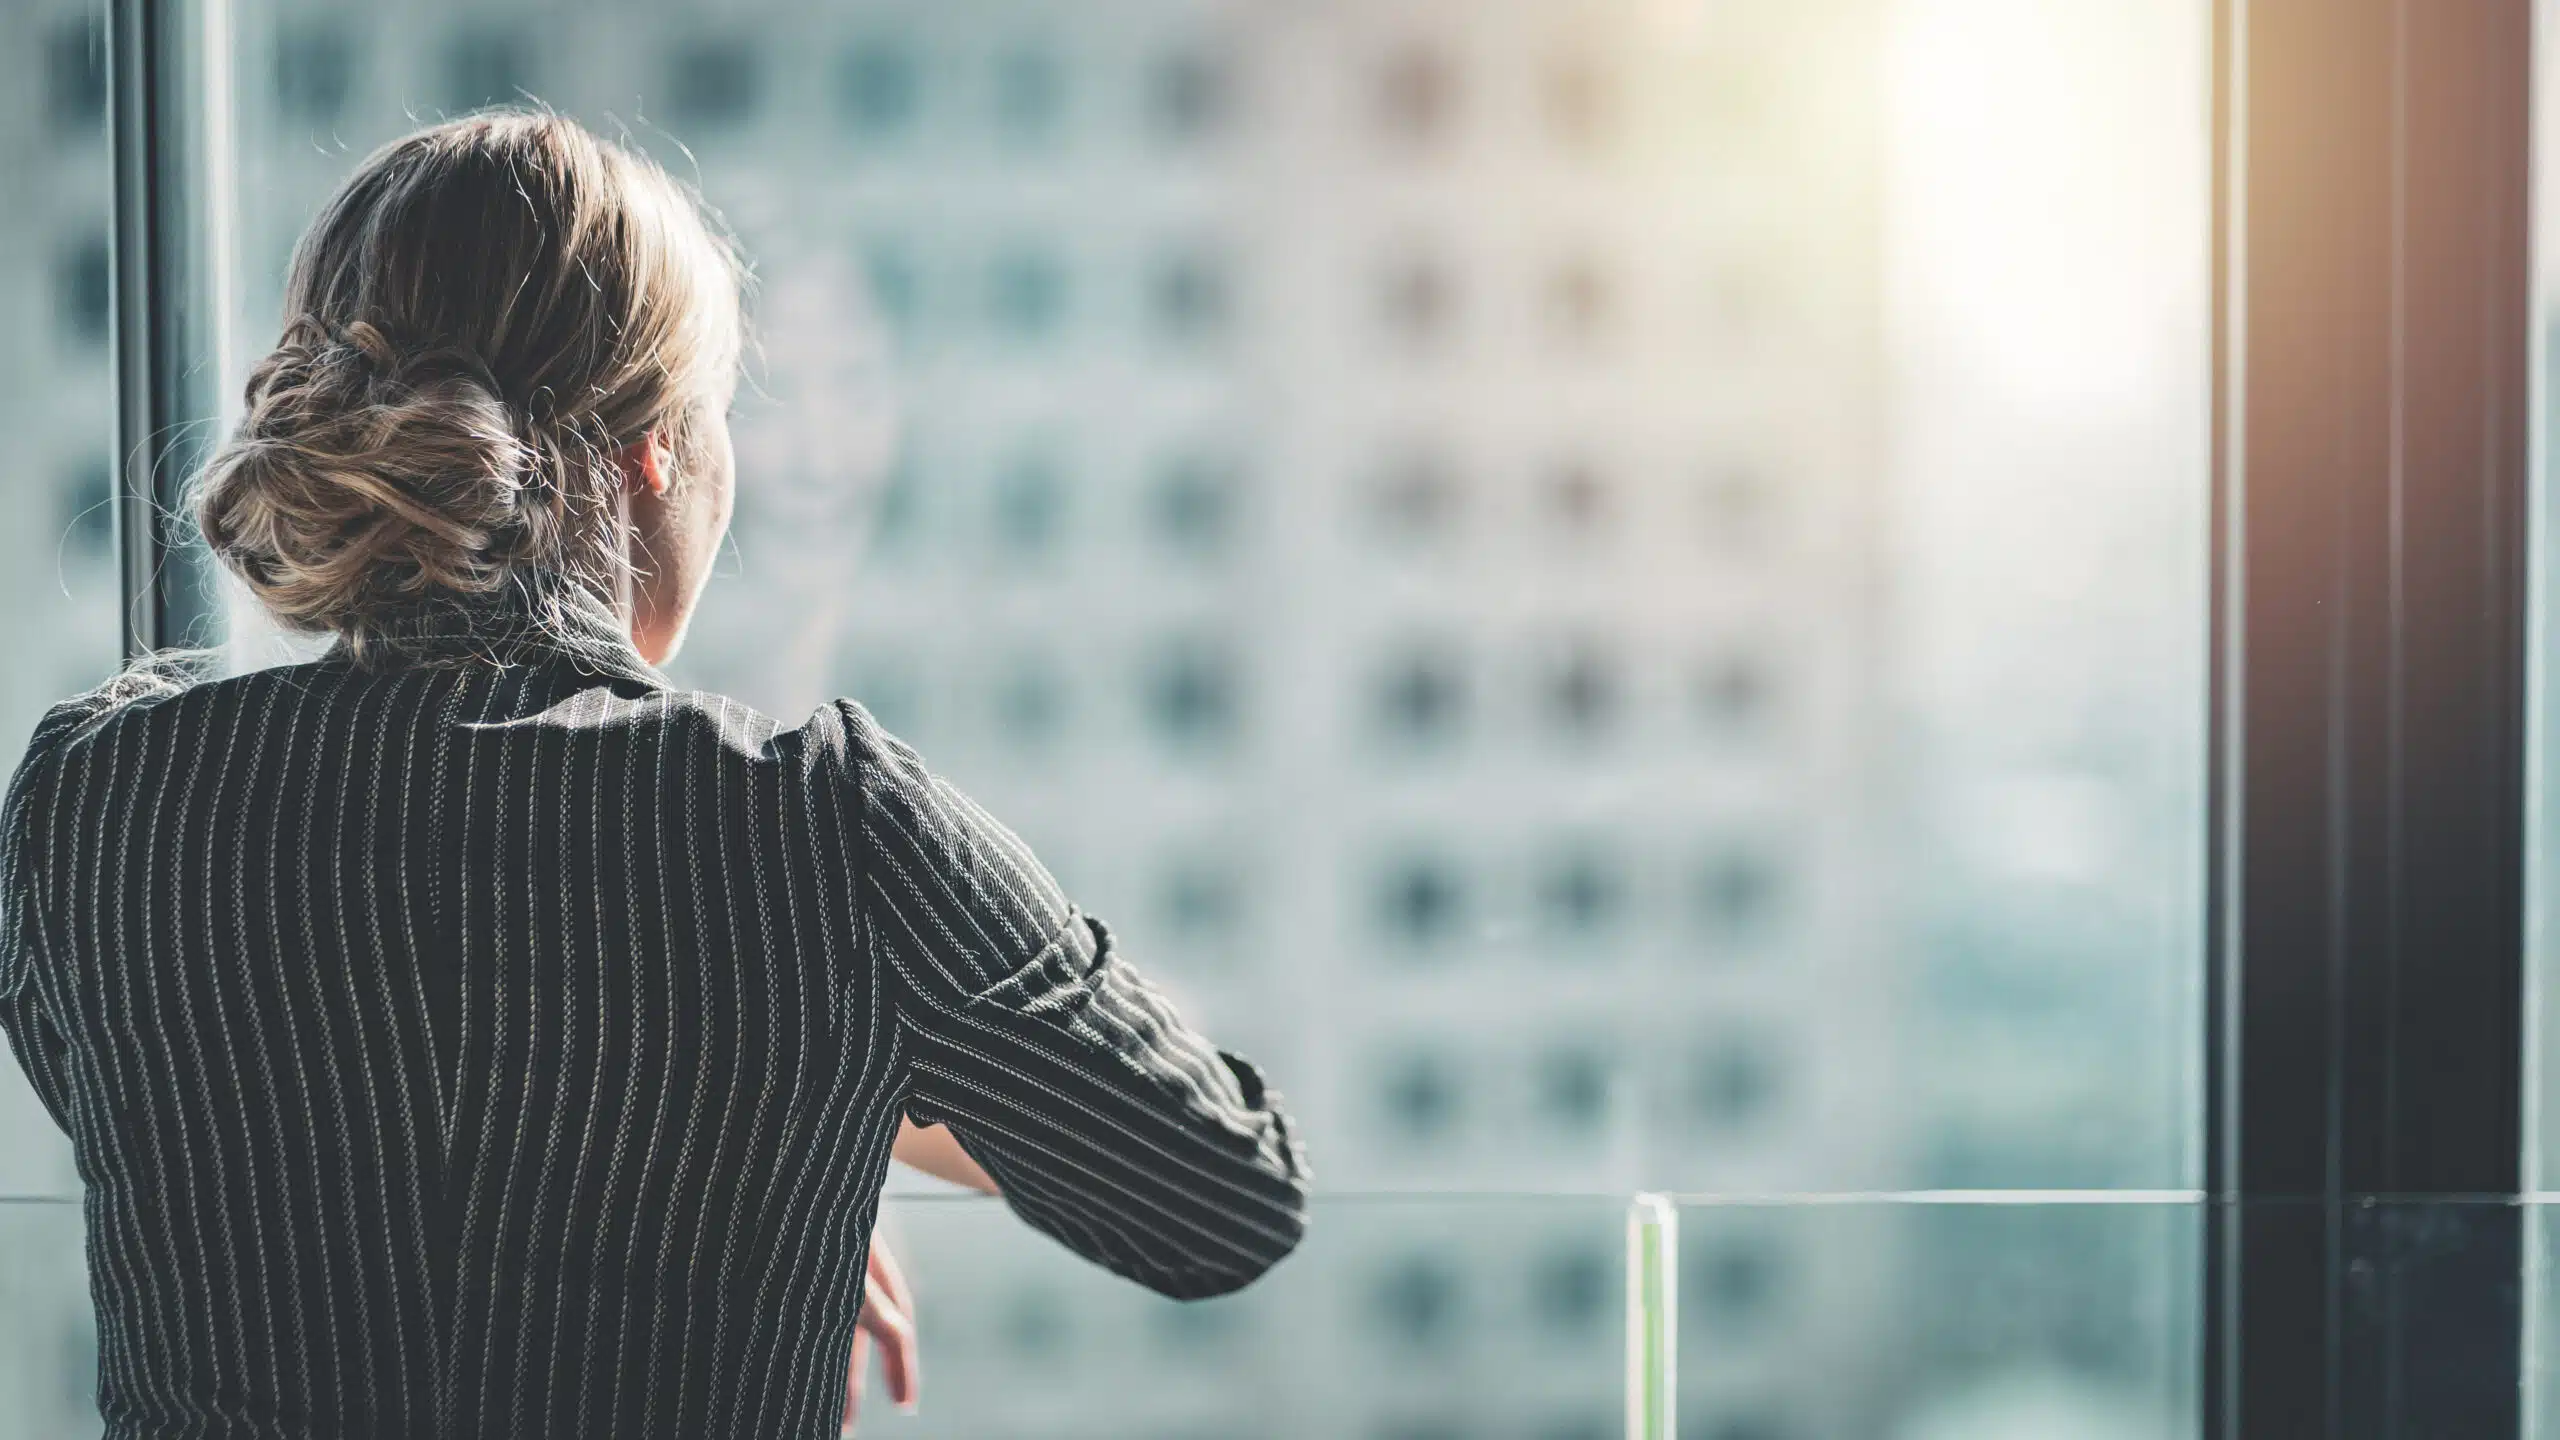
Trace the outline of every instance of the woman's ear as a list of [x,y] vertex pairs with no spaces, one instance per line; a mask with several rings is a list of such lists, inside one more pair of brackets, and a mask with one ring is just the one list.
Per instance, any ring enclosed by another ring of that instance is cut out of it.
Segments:
[[635,441],[616,452],[614,457],[626,493],[635,494],[644,490],[661,497],[668,492],[673,472],[671,448],[661,432],[651,429]]

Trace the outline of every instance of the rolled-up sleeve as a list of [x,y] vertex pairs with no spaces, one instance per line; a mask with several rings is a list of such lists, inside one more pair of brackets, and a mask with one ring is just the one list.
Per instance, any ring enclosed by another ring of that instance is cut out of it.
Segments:
[[908,1115],[920,1124],[945,1124],[996,1181],[1020,1217],[1081,1255],[1164,1295],[1192,1299],[1230,1292],[1253,1281],[1296,1246],[1305,1225],[1307,1167],[1278,1097],[1248,1062],[1212,1047],[1120,954],[1110,930],[1072,905],[1021,841],[878,728],[858,706],[843,706],[867,839],[861,900],[873,964],[898,993],[909,1074]]

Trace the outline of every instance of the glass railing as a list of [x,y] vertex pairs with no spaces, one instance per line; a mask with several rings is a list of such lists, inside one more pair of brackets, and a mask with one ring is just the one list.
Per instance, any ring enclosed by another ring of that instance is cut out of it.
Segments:
[[[1445,1193],[1322,1196],[1300,1253],[1241,1295],[1189,1305],[1164,1301],[1079,1263],[984,1199],[901,1193],[885,1205],[883,1231],[900,1250],[917,1297],[924,1375],[921,1408],[900,1415],[874,1387],[860,1433],[886,1437],[1347,1440],[1813,1440],[1836,1436],[1896,1440],[2158,1440],[2200,1434],[2198,1291],[2206,1205],[2192,1192],[1902,1192],[1751,1197]],[[95,1435],[94,1350],[74,1199],[27,1196],[0,1208],[0,1434],[36,1440]],[[2466,1207],[2437,1205],[2367,1217],[2368,1229],[2452,1245],[2471,1225]]]
[[[1072,1259],[986,1199],[895,1195],[883,1212],[917,1296],[925,1379],[921,1408],[902,1415],[874,1387],[863,1436],[1144,1440],[1345,1438],[1372,1440],[2172,1440],[2205,1432],[2199,1286],[2208,1202],[2190,1191],[1669,1196],[1452,1193],[1322,1197],[1301,1252],[1243,1294],[1189,1305],[1161,1300]],[[2560,1218],[2551,1195],[2524,1198],[2252,1202],[2241,1224],[2248,1243],[2299,1248],[2349,1295],[2338,1334],[2304,1338],[2310,1354],[2346,1365],[2434,1285],[2513,1268],[2518,1237],[2526,1246],[2526,1436],[2560,1437],[2560,1335],[2541,1317],[2560,1310]],[[0,1198],[0,1435],[26,1440],[96,1437],[95,1346],[75,1197]],[[2448,1434],[2415,1410],[2369,1432],[2384,1437]],[[2451,1334],[2418,1352],[2459,1367],[2471,1339]],[[2383,1400],[2427,1382],[2414,1376],[2368,1377]]]
[[94,1321],[88,1299],[81,1209],[76,1197],[12,1196],[0,1205],[0,1363],[0,1433],[36,1440],[97,1436],[100,1428],[94,1405],[96,1344]]
[[[2200,1434],[2198,1295],[2206,1206],[2193,1192],[2090,1191],[1665,1196],[1460,1194],[1325,1197],[1301,1253],[1247,1293],[1200,1308],[1155,1301],[1055,1251],[987,1202],[928,1200],[897,1205],[890,1224],[917,1274],[928,1375],[921,1411],[865,1420],[878,1435],[1378,1437],[1382,1440],[1601,1440],[1622,1435],[1670,1440],[2155,1440]],[[957,1392],[934,1385],[935,1368],[974,1378]]]

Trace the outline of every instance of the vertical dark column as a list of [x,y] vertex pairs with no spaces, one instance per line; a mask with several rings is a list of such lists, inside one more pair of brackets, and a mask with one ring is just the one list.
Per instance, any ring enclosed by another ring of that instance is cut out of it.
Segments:
[[2230,383],[2221,393],[2223,511],[2219,895],[2226,924],[2210,1183],[2217,1197],[2207,1367],[2211,1433],[2229,1436],[2514,1436],[2519,1425],[2522,904],[2528,407],[2530,0],[2230,0],[2225,170],[2232,227],[2221,294]]
[[210,642],[203,623],[211,612],[209,577],[187,547],[181,490],[210,446],[223,401],[221,375],[228,165],[228,14],[226,0],[112,0],[109,27],[114,228],[112,285],[118,402],[119,488],[115,514],[123,580],[124,646],[127,658],[167,646]]

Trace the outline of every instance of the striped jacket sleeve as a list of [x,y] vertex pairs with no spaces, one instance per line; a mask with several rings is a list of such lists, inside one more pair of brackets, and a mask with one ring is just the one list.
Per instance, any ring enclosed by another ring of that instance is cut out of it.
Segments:
[[1278,1099],[1247,1061],[1212,1047],[1121,956],[1106,926],[1075,908],[1016,836],[925,767],[856,705],[843,704],[867,837],[862,916],[875,967],[899,993],[909,1061],[909,1115],[920,1124],[945,1124],[998,1183],[1016,1214],[1081,1255],[1164,1295],[1191,1299],[1230,1292],[1252,1281],[1291,1250],[1304,1230],[1306,1168]]
[[40,792],[49,792],[60,748],[71,733],[106,707],[108,696],[103,690],[53,707],[40,723],[0,805],[0,1027],[41,1103],[59,1127],[71,1132],[68,1093],[60,1069],[64,1047],[60,1030],[42,1003],[38,975],[40,947],[43,943],[41,853],[34,833]]

